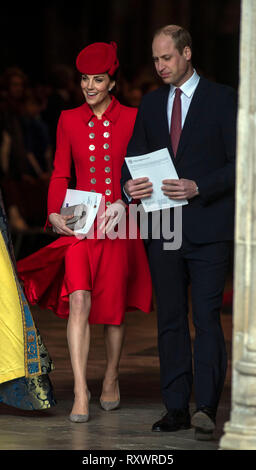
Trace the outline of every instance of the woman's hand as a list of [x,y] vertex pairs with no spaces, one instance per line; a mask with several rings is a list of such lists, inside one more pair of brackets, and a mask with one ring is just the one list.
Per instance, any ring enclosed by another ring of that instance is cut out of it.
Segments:
[[61,235],[71,236],[75,235],[74,231],[73,231],[66,226],[66,221],[74,216],[72,215],[64,216],[60,214],[56,213],[51,213],[49,216],[49,221],[52,225],[55,232]]
[[99,218],[104,220],[103,221],[100,225],[99,229],[103,231],[102,232],[107,234],[112,231],[117,224],[118,224],[122,217],[125,211],[126,205],[121,199],[118,199],[118,200],[111,204],[106,210]]

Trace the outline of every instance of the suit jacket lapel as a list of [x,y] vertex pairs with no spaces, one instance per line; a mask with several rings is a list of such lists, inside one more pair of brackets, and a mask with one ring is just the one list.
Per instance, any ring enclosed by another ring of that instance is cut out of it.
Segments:
[[205,100],[205,96],[207,92],[207,81],[201,77],[190,104],[189,108],[183,127],[176,156],[176,161],[183,157],[182,156],[185,148],[189,141],[190,136],[193,131],[193,127],[195,124],[199,116],[202,101]]

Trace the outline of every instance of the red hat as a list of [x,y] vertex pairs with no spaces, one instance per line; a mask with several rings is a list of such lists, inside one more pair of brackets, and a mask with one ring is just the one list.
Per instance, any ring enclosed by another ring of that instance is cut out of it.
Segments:
[[104,73],[108,73],[112,77],[119,66],[119,62],[117,56],[117,44],[114,42],[106,43],[98,42],[90,45],[83,49],[78,55],[76,61],[76,66],[79,72],[91,75]]

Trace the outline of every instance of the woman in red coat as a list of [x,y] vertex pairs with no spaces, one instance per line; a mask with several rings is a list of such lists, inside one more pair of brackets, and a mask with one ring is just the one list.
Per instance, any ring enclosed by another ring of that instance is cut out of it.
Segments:
[[89,324],[104,324],[107,363],[100,401],[102,407],[106,410],[114,409],[119,405],[120,399],[118,379],[119,362],[124,338],[124,323],[125,311],[139,309],[150,313],[152,292],[150,273],[143,243],[140,238],[135,239],[106,237],[99,239],[95,238],[77,239],[66,224],[67,218],[59,213],[66,193],[71,175],[71,165],[73,160],[76,176],[76,190],[101,192],[105,206],[102,220],[103,232],[107,233],[118,221],[119,216],[125,211],[125,206],[121,199],[120,176],[127,145],[132,134],[137,110],[120,104],[110,93],[115,84],[113,77],[119,65],[116,53],[116,43],[95,43],[82,50],[78,56],[76,63],[78,70],[82,73],[81,86],[86,102],[80,107],[62,112],[59,120],[57,132],[57,144],[53,172],[50,183],[48,197],[48,222],[61,235],[59,239],[18,263],[19,276],[23,281],[28,300],[33,304],[37,303],[42,307],[51,309],[61,318],[68,318],[67,337],[74,377],[74,403],[70,418],[74,422],[88,421],[89,415],[88,405],[90,394],[87,387],[86,370],[90,338]]

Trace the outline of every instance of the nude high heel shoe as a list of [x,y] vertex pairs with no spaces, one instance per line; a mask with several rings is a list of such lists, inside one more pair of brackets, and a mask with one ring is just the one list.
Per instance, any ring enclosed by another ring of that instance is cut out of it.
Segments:
[[[88,414],[70,414],[69,416],[69,420],[74,423],[80,423],[87,422],[89,419],[89,412],[88,410]],[[88,391],[88,400],[90,403],[91,395],[91,394],[89,390]]]

